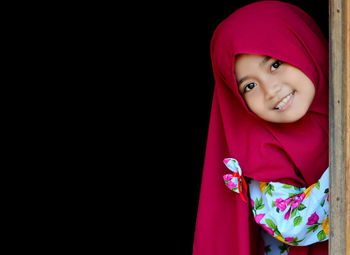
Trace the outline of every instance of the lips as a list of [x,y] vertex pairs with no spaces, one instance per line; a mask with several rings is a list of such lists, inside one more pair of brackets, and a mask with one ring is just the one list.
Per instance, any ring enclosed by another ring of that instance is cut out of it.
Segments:
[[286,96],[280,100],[274,108],[276,110],[284,110],[291,102],[293,98],[293,96],[295,92],[296,91],[294,91],[290,93]]

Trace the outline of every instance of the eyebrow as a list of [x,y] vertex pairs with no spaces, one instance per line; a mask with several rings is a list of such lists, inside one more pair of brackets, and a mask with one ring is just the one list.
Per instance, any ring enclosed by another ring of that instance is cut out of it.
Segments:
[[[269,56],[265,56],[261,62],[260,61],[259,66],[262,66],[272,58]],[[247,79],[249,78],[249,76],[245,76],[243,77],[239,80],[238,81],[238,86],[240,87],[243,82]]]

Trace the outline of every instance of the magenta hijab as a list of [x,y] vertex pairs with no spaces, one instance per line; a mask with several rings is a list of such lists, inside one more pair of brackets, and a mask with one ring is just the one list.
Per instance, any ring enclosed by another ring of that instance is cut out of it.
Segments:
[[[240,8],[220,23],[214,32],[211,43],[211,57],[215,84],[202,180],[193,251],[193,255],[234,255],[263,254],[263,247],[257,224],[254,221],[249,203],[244,203],[239,196],[225,187],[222,176],[229,172],[223,163],[223,158],[230,157],[238,160],[245,177],[261,181],[277,181],[301,187],[306,187],[316,182],[328,166],[328,43],[314,20],[300,8],[285,2],[275,1],[259,1]],[[247,54],[266,55],[290,64],[298,68],[308,76],[315,86],[316,90],[315,98],[305,116],[296,122],[283,124],[266,122],[250,111],[239,93],[234,72],[234,61],[237,54]],[[288,255],[327,254],[328,241],[305,247],[291,247]]]

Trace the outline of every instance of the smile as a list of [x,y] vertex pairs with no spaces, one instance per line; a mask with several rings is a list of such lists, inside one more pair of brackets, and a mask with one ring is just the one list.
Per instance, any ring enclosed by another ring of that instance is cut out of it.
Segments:
[[282,99],[274,108],[274,110],[281,111],[283,111],[289,107],[287,106],[290,106],[294,98],[294,95],[295,91],[292,92]]

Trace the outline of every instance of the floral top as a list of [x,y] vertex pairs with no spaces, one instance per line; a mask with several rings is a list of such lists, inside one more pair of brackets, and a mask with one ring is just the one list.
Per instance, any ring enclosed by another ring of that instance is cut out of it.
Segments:
[[[289,246],[306,246],[318,242],[328,240],[329,236],[329,226],[328,222],[329,206],[329,169],[328,167],[321,177],[318,182],[306,188],[301,188],[278,182],[259,182],[253,179],[248,183],[252,210],[255,220],[262,228],[262,234],[265,244],[265,254],[272,255],[278,254],[287,255]],[[238,193],[243,193],[245,182],[242,176],[242,171],[237,160],[230,158],[226,158],[223,163],[234,173],[224,175],[224,181],[227,187],[231,190]]]

